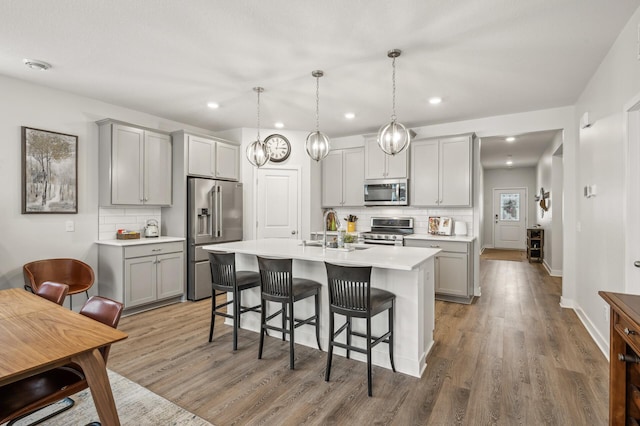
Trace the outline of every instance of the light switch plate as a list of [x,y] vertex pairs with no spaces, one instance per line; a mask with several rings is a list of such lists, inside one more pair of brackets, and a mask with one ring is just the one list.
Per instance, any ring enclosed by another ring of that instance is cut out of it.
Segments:
[[74,221],[73,221],[70,220],[65,222],[65,228],[66,232],[74,232],[75,230],[75,228]]

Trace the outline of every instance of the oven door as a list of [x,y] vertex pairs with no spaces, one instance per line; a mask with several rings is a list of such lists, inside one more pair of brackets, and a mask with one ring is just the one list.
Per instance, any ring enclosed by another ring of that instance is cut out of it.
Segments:
[[393,179],[383,180],[366,181],[364,185],[364,202],[365,206],[403,205],[408,205],[408,200],[407,191],[408,183],[406,179],[397,180]]

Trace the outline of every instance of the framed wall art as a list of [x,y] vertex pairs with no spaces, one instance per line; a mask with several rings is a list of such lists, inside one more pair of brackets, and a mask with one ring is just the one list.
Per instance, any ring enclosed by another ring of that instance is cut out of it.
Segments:
[[22,214],[29,214],[47,213],[52,214],[77,214],[78,210],[77,187],[77,158],[78,136],[71,135],[50,131],[31,128],[22,126]]

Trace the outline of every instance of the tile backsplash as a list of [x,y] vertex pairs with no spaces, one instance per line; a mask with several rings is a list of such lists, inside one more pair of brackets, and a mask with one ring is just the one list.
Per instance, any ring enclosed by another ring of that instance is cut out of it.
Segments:
[[[456,222],[465,222],[467,227],[467,235],[473,236],[473,208],[459,208],[425,209],[406,207],[387,208],[385,207],[359,207],[357,208],[335,208],[341,223],[349,214],[358,216],[356,231],[361,232],[370,231],[370,221],[371,217],[391,217],[395,216],[412,217],[414,220],[414,233],[428,233],[428,218],[431,216],[442,216],[451,217]],[[317,231],[313,228],[312,231]]]
[[148,220],[153,219],[157,220],[159,225],[161,224],[161,207],[143,207],[121,208],[101,207],[99,210],[99,240],[111,240],[116,239],[116,233],[118,229],[124,229],[143,233],[144,229]]

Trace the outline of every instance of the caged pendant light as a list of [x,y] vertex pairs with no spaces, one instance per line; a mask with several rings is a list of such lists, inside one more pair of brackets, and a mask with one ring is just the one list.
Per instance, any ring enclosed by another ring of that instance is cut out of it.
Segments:
[[249,162],[256,167],[260,167],[266,164],[270,158],[270,150],[264,142],[260,140],[260,94],[265,90],[261,87],[254,87],[253,89],[257,94],[257,139],[249,145],[246,150],[246,155]]
[[395,98],[396,87],[395,76],[396,67],[395,66],[395,59],[401,55],[401,50],[397,49],[389,50],[387,56],[392,58],[392,66],[393,72],[392,76],[393,86],[393,107],[392,111],[391,122],[382,126],[378,133],[378,144],[383,151],[389,155],[394,155],[399,153],[409,146],[411,137],[409,131],[400,123],[396,121]]
[[324,75],[323,71],[319,70],[312,71],[312,76],[316,78],[316,131],[309,134],[306,140],[306,150],[309,156],[315,161],[319,161],[326,157],[330,150],[330,142],[328,136],[319,130],[319,78]]

